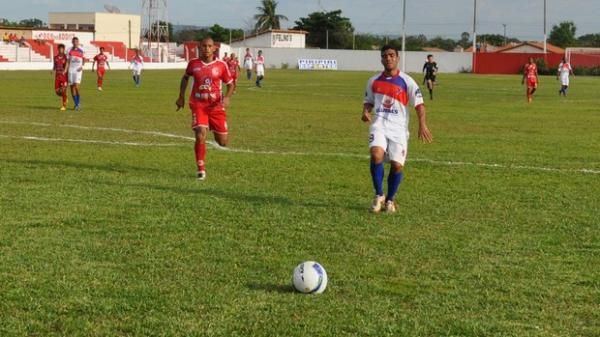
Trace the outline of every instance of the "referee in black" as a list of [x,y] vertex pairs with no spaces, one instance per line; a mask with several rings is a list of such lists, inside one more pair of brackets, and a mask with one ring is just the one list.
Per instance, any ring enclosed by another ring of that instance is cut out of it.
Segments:
[[426,84],[430,95],[430,99],[433,100],[433,89],[436,82],[436,76],[438,69],[437,63],[433,61],[433,55],[429,54],[425,63],[423,67],[423,71],[425,74],[424,81]]

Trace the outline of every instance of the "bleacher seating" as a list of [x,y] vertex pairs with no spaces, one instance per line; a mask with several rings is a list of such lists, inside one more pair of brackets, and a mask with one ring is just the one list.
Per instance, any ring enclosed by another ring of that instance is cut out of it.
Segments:
[[0,42],[0,58],[4,60],[5,58],[9,62],[50,62],[49,58],[43,55],[38,53],[32,48],[30,56],[30,47],[22,47],[15,44],[11,44]]

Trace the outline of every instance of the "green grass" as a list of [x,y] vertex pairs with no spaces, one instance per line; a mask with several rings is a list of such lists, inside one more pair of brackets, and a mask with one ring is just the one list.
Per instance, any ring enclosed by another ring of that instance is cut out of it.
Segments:
[[[108,72],[104,93],[96,92],[91,72],[84,75],[81,112],[58,112],[59,99],[52,92],[52,80],[47,72],[3,72],[0,77],[0,135],[15,137],[0,139],[0,336],[526,336],[600,336],[600,175],[575,171],[581,169],[600,170],[600,113],[599,78],[574,78],[569,98],[559,100],[556,80],[544,76],[534,102],[528,105],[518,76],[440,75],[435,101],[426,103],[435,143],[427,146],[416,141],[414,123],[405,179],[399,193],[399,214],[374,216],[367,211],[372,195],[367,156],[367,126],[359,121],[365,83],[371,73],[270,71],[263,90],[255,90],[244,79],[229,111],[231,147],[264,153],[228,152],[208,149],[208,181],[197,183],[191,141],[148,134],[96,129],[102,127],[164,132],[191,137],[189,112],[174,112],[180,71],[145,71],[141,89],[134,88],[128,72]],[[323,264],[329,275],[329,288],[320,296],[304,296],[290,291],[291,272],[297,263],[311,258]],[[22,136],[175,145],[167,147],[29,140]],[[449,165],[448,161],[504,165],[500,167]],[[555,168],[559,171],[525,169],[520,166]],[[265,153],[304,152],[303,156]],[[354,156],[321,155],[325,153],[340,153]],[[90,126],[86,130],[63,125]]]

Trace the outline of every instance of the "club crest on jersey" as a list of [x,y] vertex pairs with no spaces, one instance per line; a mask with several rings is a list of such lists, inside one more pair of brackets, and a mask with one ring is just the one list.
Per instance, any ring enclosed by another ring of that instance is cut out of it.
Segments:
[[394,108],[395,104],[395,99],[389,97],[385,97],[382,102],[380,108],[379,106],[376,110],[377,113],[387,113],[398,114],[399,110]]

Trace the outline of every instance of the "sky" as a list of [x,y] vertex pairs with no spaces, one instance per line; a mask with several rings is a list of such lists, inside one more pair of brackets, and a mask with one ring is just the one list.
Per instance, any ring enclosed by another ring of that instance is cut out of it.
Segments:
[[[396,35],[401,34],[402,0],[279,0],[279,12],[291,20],[282,22],[283,28],[293,27],[295,20],[313,11],[342,9],[343,15],[350,18],[357,32]],[[543,36],[543,0],[478,0],[478,34],[487,33],[503,34],[503,24],[506,24],[507,36],[530,40],[541,40]],[[458,38],[463,31],[472,32],[473,12],[473,0],[407,0],[407,33],[411,35],[424,34],[430,37],[437,36],[452,38]],[[168,10],[169,20],[176,24],[207,26],[217,23],[223,26],[235,28],[249,28],[252,23],[252,17],[255,13],[259,0],[168,0]],[[47,21],[47,13],[51,11],[104,11],[103,5],[107,3],[117,5],[124,13],[141,13],[141,0],[0,0],[0,17],[16,20],[34,17]],[[548,33],[553,25],[561,21],[570,20],[574,21],[578,28],[577,35],[592,33],[600,33],[600,21],[597,16],[600,11],[600,0],[548,0]]]

